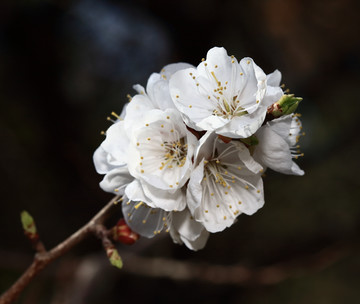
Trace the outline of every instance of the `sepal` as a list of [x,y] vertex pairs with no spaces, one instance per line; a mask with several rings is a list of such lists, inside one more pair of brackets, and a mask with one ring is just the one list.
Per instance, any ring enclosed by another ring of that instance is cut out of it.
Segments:
[[282,116],[291,114],[295,112],[299,104],[302,99],[301,97],[295,97],[294,94],[285,94],[275,103],[269,107],[268,112],[270,114],[276,118]]

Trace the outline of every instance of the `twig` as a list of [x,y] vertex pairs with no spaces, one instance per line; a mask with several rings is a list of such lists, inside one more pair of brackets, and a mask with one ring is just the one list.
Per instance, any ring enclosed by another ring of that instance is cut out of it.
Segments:
[[193,280],[211,283],[212,284],[227,284],[244,286],[255,285],[272,285],[277,284],[289,278],[297,277],[320,271],[327,268],[354,251],[355,248],[349,244],[339,243],[315,253],[262,267],[250,268],[240,264],[226,266],[222,265],[210,265],[206,263],[199,263],[180,261],[164,258],[152,258],[122,253],[122,257],[127,261],[122,271],[138,275],[152,277],[162,277],[174,280],[181,280],[186,281]]
[[90,220],[90,221],[64,241],[49,251],[43,250],[45,248],[39,248],[32,263],[29,267],[17,281],[0,297],[0,304],[10,304],[18,297],[23,290],[32,280],[36,275],[50,263],[66,253],[69,250],[89,235],[96,232],[95,226],[101,224],[110,209],[119,198],[119,196],[116,196]]

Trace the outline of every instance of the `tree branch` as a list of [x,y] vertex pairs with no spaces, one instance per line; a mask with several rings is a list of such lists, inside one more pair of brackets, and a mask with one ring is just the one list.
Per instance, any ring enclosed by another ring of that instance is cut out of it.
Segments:
[[260,286],[277,284],[289,278],[302,276],[321,271],[332,265],[352,252],[357,252],[356,248],[350,244],[341,242],[332,245],[322,250],[299,257],[265,266],[259,267],[247,267],[241,264],[229,265],[212,265],[205,263],[179,261],[166,258],[153,258],[140,256],[123,252],[122,257],[126,260],[126,264],[122,271],[142,276],[146,276],[156,278],[160,277],[175,280],[188,281],[190,280],[215,284],[227,284],[243,286],[256,285]]
[[108,212],[120,197],[116,196],[103,208],[86,224],[68,238],[49,251],[46,251],[44,247],[39,249],[35,255],[33,262],[17,281],[0,297],[0,304],[10,304],[18,297],[23,290],[32,280],[36,275],[50,263],[64,254],[73,247],[84,239],[89,235],[97,232],[96,226],[102,223]]

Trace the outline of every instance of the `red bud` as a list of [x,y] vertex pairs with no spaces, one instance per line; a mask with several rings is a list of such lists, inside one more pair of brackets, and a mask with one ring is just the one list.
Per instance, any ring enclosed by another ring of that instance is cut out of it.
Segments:
[[124,244],[130,245],[135,243],[139,238],[140,236],[136,232],[132,231],[128,225],[126,223],[124,219],[120,219],[116,225],[113,229],[113,236],[114,240],[118,241]]

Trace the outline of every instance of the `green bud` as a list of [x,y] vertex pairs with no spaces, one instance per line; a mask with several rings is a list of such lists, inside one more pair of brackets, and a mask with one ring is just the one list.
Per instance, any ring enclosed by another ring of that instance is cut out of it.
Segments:
[[25,234],[32,240],[38,238],[37,230],[36,227],[35,222],[32,216],[26,211],[22,211],[21,214],[21,220],[24,231]]
[[247,138],[240,139],[240,141],[244,143],[245,145],[249,146],[253,146],[258,144],[259,142],[256,136],[254,135],[251,136]]
[[120,269],[123,267],[123,263],[121,258],[118,252],[115,248],[111,247],[106,249],[107,253],[107,254],[109,258],[110,263],[114,266]]
[[298,97],[295,97],[294,94],[284,94],[280,99],[280,100],[275,103],[269,108],[268,112],[274,116],[275,117],[279,117],[281,116],[290,114],[295,112],[302,98]]

